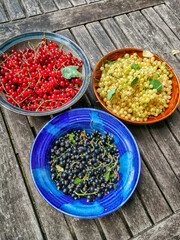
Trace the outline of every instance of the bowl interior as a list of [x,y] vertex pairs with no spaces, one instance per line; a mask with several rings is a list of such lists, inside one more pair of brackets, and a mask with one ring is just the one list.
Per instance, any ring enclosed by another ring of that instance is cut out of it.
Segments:
[[115,116],[127,122],[144,124],[157,122],[164,119],[169,116],[174,112],[178,105],[180,101],[180,90],[179,81],[177,76],[173,69],[172,69],[170,65],[157,55],[153,54],[156,60],[160,60],[166,63],[167,68],[170,69],[173,74],[173,77],[171,78],[172,82],[172,96],[167,108],[160,114],[156,117],[149,118],[148,120],[143,122],[143,121],[140,122],[136,121],[128,120],[116,114],[109,109],[104,103],[102,99],[97,91],[98,85],[98,81],[101,77],[102,72],[100,69],[102,65],[109,61],[113,61],[119,58],[124,56],[127,52],[130,56],[131,55],[136,52],[141,58],[145,58],[143,56],[143,51],[142,49],[132,48],[127,48],[123,49],[119,49],[111,52],[106,55],[102,58],[100,60],[97,64],[94,70],[93,75],[93,87],[95,94],[99,101],[102,106],[109,112]]
[[86,90],[89,84],[90,80],[90,74],[91,74],[89,62],[82,49],[75,43],[69,39],[63,36],[57,34],[51,33],[26,33],[28,34],[21,35],[13,38],[9,40],[0,46],[0,62],[3,62],[2,53],[9,54],[10,54],[12,49],[16,51],[34,47],[38,45],[41,41],[41,39],[45,36],[48,41],[51,40],[57,44],[58,44],[59,48],[63,47],[62,48],[65,53],[72,52],[73,56],[78,58],[78,59],[83,61],[82,72],[81,71],[83,77],[82,78],[83,83],[78,92],[72,100],[60,107],[53,110],[50,110],[43,112],[30,111],[24,110],[12,105],[6,101],[5,95],[1,93],[0,96],[0,103],[2,103],[2,105],[10,110],[23,114],[23,115],[40,116],[53,114],[58,112],[63,111],[71,106],[79,100],[82,96]]
[[[33,180],[39,192],[46,201],[55,208],[60,211],[71,216],[82,218],[94,218],[106,215],[116,210],[126,202],[133,192],[138,182],[140,171],[140,157],[137,145],[133,137],[127,128],[116,118],[102,111],[88,108],[82,108],[80,109],[76,109],[70,110],[52,119],[49,123],[45,125],[36,138],[32,147],[30,157],[30,167]],[[64,195],[61,191],[56,189],[55,182],[51,179],[49,162],[50,150],[53,145],[54,141],[67,131],[73,129],[82,129],[88,132],[93,132],[93,129],[98,129],[104,136],[104,131],[111,133],[114,137],[116,146],[118,147],[120,155],[120,167],[119,172],[120,178],[118,183],[117,190],[113,190],[101,199],[97,199],[91,203],[87,203],[85,198],[77,200],[72,199],[70,196]]]

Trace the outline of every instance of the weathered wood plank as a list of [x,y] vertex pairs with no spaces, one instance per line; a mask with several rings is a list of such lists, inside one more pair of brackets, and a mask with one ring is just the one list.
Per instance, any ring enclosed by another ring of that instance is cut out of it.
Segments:
[[[90,99],[91,99],[91,94],[89,90],[87,90],[85,94],[83,96],[73,107],[73,108],[76,107],[92,107],[93,105]],[[75,42],[76,42],[75,38],[74,37],[70,31],[69,29],[65,29],[67,30],[63,30],[56,32],[70,39]]]
[[56,3],[59,8],[60,9],[64,9],[72,7],[72,3],[71,5],[70,1],[66,0],[55,0]]
[[94,23],[87,24],[86,27],[91,35],[94,40],[95,38],[96,45],[98,46],[102,53],[104,55],[111,51],[116,49],[111,40],[103,29],[99,22],[92,22]]
[[93,3],[99,1],[104,1],[102,0],[86,0],[87,3],[90,4],[88,3]]
[[98,230],[97,225],[96,225],[94,220],[92,219],[82,219],[69,217],[67,216],[68,221],[70,221],[73,226],[76,236],[78,240],[91,240],[93,239],[98,240],[102,240],[102,238]]
[[11,19],[12,20],[21,19],[19,18],[24,18],[25,16],[21,7],[18,1],[19,0],[7,0],[3,2],[5,3],[4,4],[6,8]]
[[57,31],[56,33],[64,36],[72,40],[72,41],[76,41],[75,40],[72,34],[69,29],[64,29],[66,30]]
[[0,23],[2,23],[8,21],[8,19],[4,10],[2,3],[0,3]]
[[[167,160],[170,165],[178,178],[180,181],[180,156],[180,148],[179,144],[173,136],[170,131],[166,126],[164,121],[161,121],[161,122],[151,125],[150,131],[157,144],[163,153]],[[176,125],[178,124],[177,122]]]
[[54,11],[58,10],[57,9],[57,8],[55,4],[52,0],[39,0],[41,6],[44,12],[47,13]]
[[155,11],[159,14],[164,21],[174,33],[179,39],[180,37],[180,21],[174,14],[165,4],[162,4],[154,7]]
[[179,63],[176,57],[171,54],[164,54],[162,53],[169,52],[173,49],[172,48],[171,43],[169,39],[164,36],[157,26],[154,25],[152,21],[151,24],[141,13],[137,11],[138,12],[133,12],[129,14],[128,15],[130,19],[132,24],[139,32],[143,39],[149,46],[149,50],[151,50],[155,53],[157,54],[169,63],[174,69],[178,76],[180,76],[180,70],[178,66]]
[[175,111],[171,116],[170,115],[166,121],[168,125],[173,133],[173,134],[176,138],[176,139],[180,144],[180,113],[177,111]]
[[102,56],[101,52],[100,51],[97,47],[93,40],[89,34],[85,26],[81,25],[81,26],[73,28],[71,30],[77,42],[81,47],[84,51],[90,62],[92,68],[94,69],[95,66]]
[[101,22],[102,26],[103,26],[112,42],[116,47],[116,48],[120,48],[131,47],[132,44],[130,43],[128,39],[125,35],[122,30],[114,20],[115,19],[109,18],[105,20],[102,20]]
[[85,0],[71,0],[72,4],[75,6],[83,5],[87,3],[86,2]]
[[29,155],[32,143],[33,143],[34,139],[31,129],[29,125],[26,117],[9,111],[4,109],[5,116],[8,123],[8,126],[12,134],[13,140],[14,138],[15,148],[16,152],[18,153],[22,163],[23,168],[27,178],[28,182],[36,207],[37,212],[44,231],[48,239],[54,240],[59,239],[63,239],[72,240],[72,236],[63,215],[49,205],[40,195],[36,189],[31,177],[29,169]]
[[[159,185],[162,185],[161,190],[163,189],[165,195],[171,203],[172,206],[174,210],[179,208],[180,201],[177,201],[177,206],[176,204],[176,200],[178,200],[179,191],[177,194],[178,184],[177,179],[166,161],[166,160],[159,150],[156,144],[148,132],[147,129],[143,129],[143,127],[137,128],[130,127],[130,130],[134,130],[134,134],[137,135],[137,139],[140,147],[144,153],[143,157],[147,164],[147,160],[149,166],[150,162],[153,166],[151,168],[152,174],[158,181]],[[157,29],[153,28],[139,12],[134,12],[130,14],[129,14],[132,24],[132,26],[138,30],[139,30],[140,35],[141,33],[143,38],[142,41],[147,42],[145,41],[149,42],[149,48],[152,49],[157,49],[158,51],[158,47],[161,47],[159,42],[160,42],[161,38],[158,40],[157,36],[159,34]],[[125,16],[119,16],[115,19],[121,24],[121,26],[124,30],[123,20],[119,22],[119,19],[121,19]],[[169,196],[171,196],[170,191],[173,191],[172,192],[172,196],[174,193],[174,199]],[[153,41],[151,40],[153,35],[156,34],[156,35],[155,39],[153,36]],[[168,184],[164,188],[165,180]],[[132,43],[134,43],[134,38],[131,38]],[[175,186],[171,188],[170,186],[170,183]],[[157,164],[157,167],[154,166]],[[170,187],[168,188],[167,187],[168,185]],[[137,22],[138,20],[138,24],[137,26]],[[127,32],[126,35],[128,34]],[[146,145],[145,143],[146,140]],[[161,178],[160,176],[161,173]],[[164,185],[163,183],[164,180]]]
[[[71,30],[77,42],[84,51],[90,62],[91,68],[93,69],[101,57],[102,56],[100,51],[95,44],[93,40],[84,26],[81,26],[73,28]],[[92,104],[98,108],[99,108],[100,104],[96,102],[96,99],[92,86],[91,82],[87,90],[88,97],[89,97]],[[84,37],[85,36],[87,37]]]
[[[134,213],[132,216],[132,210],[133,209],[129,208],[129,204],[127,203],[128,205],[127,210],[124,212],[125,216],[126,219],[126,215],[127,216],[129,223],[128,223],[132,229],[133,234],[137,234],[138,232],[143,230],[149,227],[151,224],[148,217],[145,212],[141,203],[137,197],[133,197],[135,198],[132,198],[131,203],[132,208],[139,206],[139,210],[138,208],[139,214],[138,219],[135,218]],[[110,51],[114,50],[115,47],[111,44],[110,45],[109,42],[110,41],[108,36],[105,31],[107,31],[107,28],[103,29],[101,25],[95,22],[95,23],[92,24],[88,24],[87,27],[95,42],[96,44],[98,41],[99,48],[103,54],[107,54]],[[109,44],[109,47],[108,48],[104,48],[104,45],[108,45]],[[138,222],[138,229],[136,225],[134,224]],[[100,32],[100,34],[99,35],[96,33]],[[140,211],[140,206],[142,207]],[[118,32],[115,33],[118,35]]]
[[37,117],[33,117],[29,116],[28,119],[30,123],[31,127],[33,127],[36,132],[37,134],[45,124],[51,119],[50,116]]
[[170,240],[179,240],[180,238],[180,229],[179,225],[180,221],[180,213],[177,213],[155,226],[151,229],[139,236],[133,239],[136,240],[159,240],[163,239]]
[[149,219],[145,210],[144,209],[142,204],[137,195],[136,190],[128,201],[121,209],[126,220],[133,235],[135,235],[148,228],[152,226],[152,224]]
[[130,238],[130,235],[119,213],[120,211],[118,210],[111,214],[101,218],[99,218],[99,222],[100,222],[102,228],[105,235],[108,240],[125,240]]
[[39,7],[37,2],[35,1],[37,0],[22,0],[22,4],[23,3],[28,16],[33,16],[41,14],[41,11]]
[[177,211],[180,207],[180,183],[171,168],[157,145],[154,141],[151,135],[150,135],[146,126],[137,127],[135,126],[130,126],[129,128],[134,135],[137,141],[144,160],[150,171],[164,195],[168,201],[171,207],[174,211]]
[[172,10],[179,19],[180,19],[180,2],[176,0],[164,0],[164,1]]
[[139,182],[137,188],[144,206],[146,207],[146,209],[150,216],[154,224],[155,223],[156,223],[163,219],[173,213],[165,200],[155,182],[143,161],[141,163],[141,173]]
[[[69,8],[62,11],[58,11],[51,13],[34,17],[32,22],[32,18],[24,19],[24,21],[20,21],[15,24],[9,23],[5,23],[3,27],[0,30],[0,37],[3,36],[1,42],[15,35],[28,32],[35,31],[56,31],[64,29],[70,27],[76,26],[94,21],[105,18],[128,12],[134,10],[140,9],[139,5],[135,1],[133,5],[131,0],[126,1],[120,0],[116,0],[112,1],[108,0],[105,2],[95,2],[97,3],[83,5],[75,8]],[[153,6],[157,4],[162,2],[162,0],[156,0],[152,1],[146,0],[147,6]],[[72,16],[74,17],[67,18],[67,16]],[[61,21],[57,21],[58,18]],[[67,1],[66,2],[67,5]]]
[[0,175],[1,194],[0,199],[1,204],[0,223],[0,239],[43,239],[43,237],[37,220],[33,210],[32,204],[29,198],[17,161],[10,142],[4,122],[0,111],[0,150],[1,154]]
[[[149,214],[154,222],[156,222],[162,219],[170,214],[171,212],[168,206],[158,188],[154,182],[152,178],[143,164],[142,172],[143,176],[142,175],[143,181],[141,181],[142,185],[143,186],[139,188],[141,194],[142,200],[143,200]],[[103,54],[105,54],[109,51],[113,51],[113,46],[112,48],[109,46],[108,50],[104,49],[104,45],[107,45],[106,41],[107,35],[106,35],[102,33],[98,36],[98,32],[103,32],[99,25],[96,22],[91,24],[87,24],[87,27],[90,33],[98,44],[101,51],[105,50],[104,51]],[[128,30],[128,26],[127,29],[123,27],[129,25],[130,22],[129,19],[125,17],[127,16],[123,16],[123,23],[125,24],[119,24],[122,28],[128,39],[128,34],[130,31],[130,35],[129,40],[133,39],[133,43],[134,45],[134,41],[138,43],[142,40],[138,38],[138,33],[136,33],[132,34],[133,30],[133,27]],[[111,36],[113,36],[113,28],[109,26],[115,25],[115,22],[113,25],[113,20],[111,19],[112,20],[107,19],[107,20],[102,21],[104,25],[105,29],[109,34]],[[157,211],[156,204],[153,204],[160,200],[161,204],[159,206],[160,211],[158,213]],[[152,191],[143,191],[148,185],[151,190]],[[118,31],[116,31],[116,35],[120,35]],[[137,36],[136,37],[133,35],[137,34]],[[104,41],[106,43],[103,45]],[[139,39],[139,41],[135,40]],[[121,47],[123,46],[118,45]],[[102,44],[100,43],[103,42]]]
[[131,46],[144,49],[147,49],[147,45],[145,41],[144,42],[141,36],[138,32],[136,28],[133,26],[131,22],[127,16],[128,15],[121,15],[116,17],[115,16],[115,20],[126,36],[131,43]]
[[[154,28],[158,29],[160,34],[161,34],[161,37],[165,39],[168,43],[170,49],[169,50],[168,54],[172,55],[171,51],[175,48],[176,49],[180,49],[180,42],[176,35],[173,32],[162,19],[154,10],[153,8],[150,8],[142,10],[142,12],[146,18],[150,21]],[[180,59],[180,55],[176,54],[178,55],[174,56],[174,57],[178,58],[179,61]],[[179,20],[179,24],[180,26],[180,22]],[[163,13],[166,14],[166,13],[167,12]]]

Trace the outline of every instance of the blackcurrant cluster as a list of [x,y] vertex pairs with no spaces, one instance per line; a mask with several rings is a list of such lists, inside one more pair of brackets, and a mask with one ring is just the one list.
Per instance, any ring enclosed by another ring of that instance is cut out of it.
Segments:
[[118,171],[119,169],[119,153],[117,148],[114,142],[114,138],[110,134],[105,131],[103,135],[97,130],[95,130],[91,133],[85,131],[81,129],[76,129],[68,132],[55,141],[53,148],[51,149],[50,160],[50,167],[51,177],[56,183],[57,188],[65,194],[70,196],[75,199],[85,197],[88,202],[94,201],[96,197],[100,199],[110,191],[117,188],[119,177]]

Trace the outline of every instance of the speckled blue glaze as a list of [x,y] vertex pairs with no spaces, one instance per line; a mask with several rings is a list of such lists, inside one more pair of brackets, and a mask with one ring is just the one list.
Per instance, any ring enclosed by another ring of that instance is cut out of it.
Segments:
[[32,111],[28,111],[9,104],[3,94],[0,93],[0,103],[6,108],[12,111],[25,115],[36,116],[40,116],[49,115],[64,111],[70,107],[74,104],[82,97],[86,90],[89,84],[90,80],[91,71],[89,62],[83,50],[75,43],[71,40],[61,35],[53,33],[37,32],[31,32],[33,33],[28,33],[17,36],[16,36],[12,38],[0,45],[0,58],[3,53],[9,53],[11,49],[19,50],[28,48],[27,47],[29,41],[35,45],[45,36],[47,40],[52,40],[57,43],[59,47],[63,45],[63,50],[64,48],[66,53],[70,51],[74,54],[73,55],[77,57],[83,61],[82,72],[83,77],[82,78],[83,83],[78,92],[72,100],[60,107],[55,109],[42,112]]
[[[30,157],[30,169],[33,180],[37,189],[44,199],[52,206],[58,210],[68,215],[80,218],[95,218],[104,216],[116,210],[120,207],[127,201],[134,191],[138,182],[141,168],[140,157],[139,151],[136,143],[132,135],[125,125],[119,120],[110,114],[100,110],[88,108],[79,108],[77,109],[73,109],[57,116],[48,122],[42,129],[37,136],[32,146]],[[120,164],[119,173],[120,177],[117,189],[112,191],[101,199],[97,199],[91,203],[87,203],[84,198],[77,200],[72,199],[71,197],[63,194],[62,191],[57,190],[54,181],[51,180],[48,161],[49,162],[50,150],[54,143],[54,141],[67,131],[71,129],[76,129],[79,128],[91,132],[94,130],[91,128],[98,129],[103,135],[105,130],[114,136],[115,143],[119,150],[120,156],[119,160]]]

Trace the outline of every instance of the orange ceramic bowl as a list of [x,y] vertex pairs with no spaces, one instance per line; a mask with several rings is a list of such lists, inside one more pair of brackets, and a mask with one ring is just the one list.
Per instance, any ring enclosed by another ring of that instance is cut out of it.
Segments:
[[155,123],[164,119],[171,115],[175,110],[177,107],[180,101],[180,87],[178,77],[168,63],[158,56],[154,54],[152,55],[154,56],[156,60],[161,60],[161,61],[166,63],[167,69],[168,67],[173,74],[173,77],[171,78],[172,82],[172,96],[167,108],[161,113],[156,117],[151,117],[150,119],[149,117],[147,121],[134,121],[126,119],[116,114],[109,109],[105,104],[97,91],[98,85],[98,81],[101,77],[102,72],[100,69],[102,65],[109,61],[113,61],[119,58],[124,56],[127,52],[130,56],[131,55],[136,52],[141,58],[145,58],[143,56],[143,51],[142,49],[134,48],[126,48],[122,49],[118,49],[111,52],[101,58],[97,64],[93,72],[93,88],[96,96],[101,105],[110,113],[118,118],[122,120],[130,123],[143,124]]

